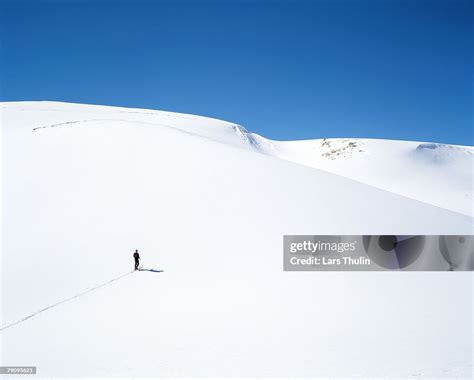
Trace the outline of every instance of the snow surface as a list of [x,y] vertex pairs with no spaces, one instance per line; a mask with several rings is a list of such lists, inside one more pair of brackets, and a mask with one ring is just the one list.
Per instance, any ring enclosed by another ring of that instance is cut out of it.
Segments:
[[365,139],[324,139],[293,142],[276,142],[280,157],[299,163],[331,172],[386,190],[457,212],[472,216],[474,211],[473,182],[474,147],[404,141]]
[[[341,139],[277,142],[249,132],[237,124],[191,115],[157,111],[49,102],[1,103],[2,155],[2,256],[1,365],[37,365],[39,376],[292,376],[431,377],[472,378],[472,273],[325,273],[282,272],[282,234],[472,234],[472,148],[435,144],[381,140]],[[132,252],[138,248],[145,268],[165,271],[128,273],[133,267]]]

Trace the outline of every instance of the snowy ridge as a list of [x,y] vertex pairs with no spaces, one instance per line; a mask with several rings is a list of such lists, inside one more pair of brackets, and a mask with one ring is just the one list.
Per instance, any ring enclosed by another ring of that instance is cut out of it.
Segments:
[[424,143],[416,146],[415,152],[417,155],[422,157],[427,160],[430,160],[435,163],[442,163],[450,161],[454,161],[459,164],[467,164],[472,163],[474,149],[471,147],[461,147],[443,144],[428,143]]
[[256,151],[260,153],[272,155],[277,155],[274,145],[271,141],[257,134],[252,133],[243,127],[239,125],[235,125],[232,127],[235,132],[238,138],[242,140],[246,146],[250,147]]
[[[95,122],[109,123],[118,122],[170,128],[201,138],[267,155],[340,175],[375,187],[470,216],[474,215],[473,202],[473,174],[474,156],[472,147],[454,146],[445,144],[351,138],[334,138],[299,141],[274,141],[250,132],[241,125],[200,116],[170,112],[102,106],[96,106],[51,102],[21,102],[17,103],[3,103],[3,111],[37,112],[41,115],[37,120],[48,120],[49,123],[32,127],[36,131],[52,128],[88,124]],[[81,116],[71,120],[72,115]]]
[[328,171],[382,189],[467,215],[473,216],[473,174],[474,156],[472,147],[402,141],[365,139],[326,139],[275,143],[279,157],[311,167]]

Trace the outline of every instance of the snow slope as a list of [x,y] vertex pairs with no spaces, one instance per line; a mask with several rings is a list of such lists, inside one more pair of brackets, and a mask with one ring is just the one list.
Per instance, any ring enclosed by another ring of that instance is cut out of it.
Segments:
[[[197,116],[156,111],[47,102],[1,103],[2,147],[2,298],[1,327],[22,321],[0,332],[2,350],[1,365],[36,365],[40,376],[332,376],[421,377],[436,376],[470,378],[472,367],[472,277],[471,273],[283,273],[282,268],[282,234],[472,234],[472,217],[448,210],[458,203],[441,208],[396,194],[400,181],[387,190],[363,176],[343,176],[343,164],[316,169],[322,162],[308,153],[316,142],[274,142],[249,132],[235,124]],[[160,273],[146,271],[127,274],[133,265],[131,255],[135,247],[141,251],[145,268],[165,270]],[[362,140],[374,152],[378,141]],[[422,158],[431,164],[435,161],[422,151]],[[397,142],[379,142],[394,147]],[[20,321],[45,307],[44,311]]]
[[474,147],[404,141],[364,139],[324,139],[289,142],[276,142],[279,157],[309,166],[325,170],[386,190],[457,212],[472,216],[474,211],[473,182]]
[[[474,147],[406,141],[359,139],[350,138],[295,141],[274,141],[250,132],[240,125],[200,116],[149,110],[46,102],[22,102],[9,104],[8,108],[20,110],[24,106],[42,113],[42,119],[47,124],[35,125],[35,130],[54,127],[79,126],[93,122],[125,122],[134,121],[146,125],[159,125],[236,147],[240,147],[347,177],[372,186],[473,217],[473,212]],[[75,112],[72,116],[70,110]]]

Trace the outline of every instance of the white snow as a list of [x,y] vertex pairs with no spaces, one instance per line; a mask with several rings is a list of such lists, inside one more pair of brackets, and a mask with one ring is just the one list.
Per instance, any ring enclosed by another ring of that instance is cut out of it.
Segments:
[[474,211],[473,182],[474,147],[404,141],[364,139],[324,139],[293,142],[277,142],[278,156],[302,164],[334,173],[386,190],[450,210],[472,216]]
[[[198,116],[147,110],[48,102],[1,103],[2,151],[2,308],[0,326],[7,326],[49,306],[53,307],[0,332],[2,355],[0,365],[37,365],[39,376],[278,376],[447,377],[470,378],[472,369],[472,273],[291,273],[282,271],[282,234],[472,234],[472,148],[423,143],[357,139],[336,139],[289,142],[276,142],[251,133],[236,124]],[[162,269],[163,273],[145,272],[132,273],[103,286],[99,286],[133,269],[132,251],[139,248],[145,268]]]

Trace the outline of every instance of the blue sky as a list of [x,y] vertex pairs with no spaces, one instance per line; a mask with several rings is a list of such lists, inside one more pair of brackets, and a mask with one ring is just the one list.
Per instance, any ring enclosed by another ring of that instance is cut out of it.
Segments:
[[159,109],[205,115],[235,122],[267,137],[281,140],[329,137],[363,137],[417,140],[473,145],[472,83],[473,53],[473,3],[469,1],[368,1],[358,0],[336,1],[93,1],[0,1],[1,82],[0,97],[3,101],[24,100],[51,100]]

